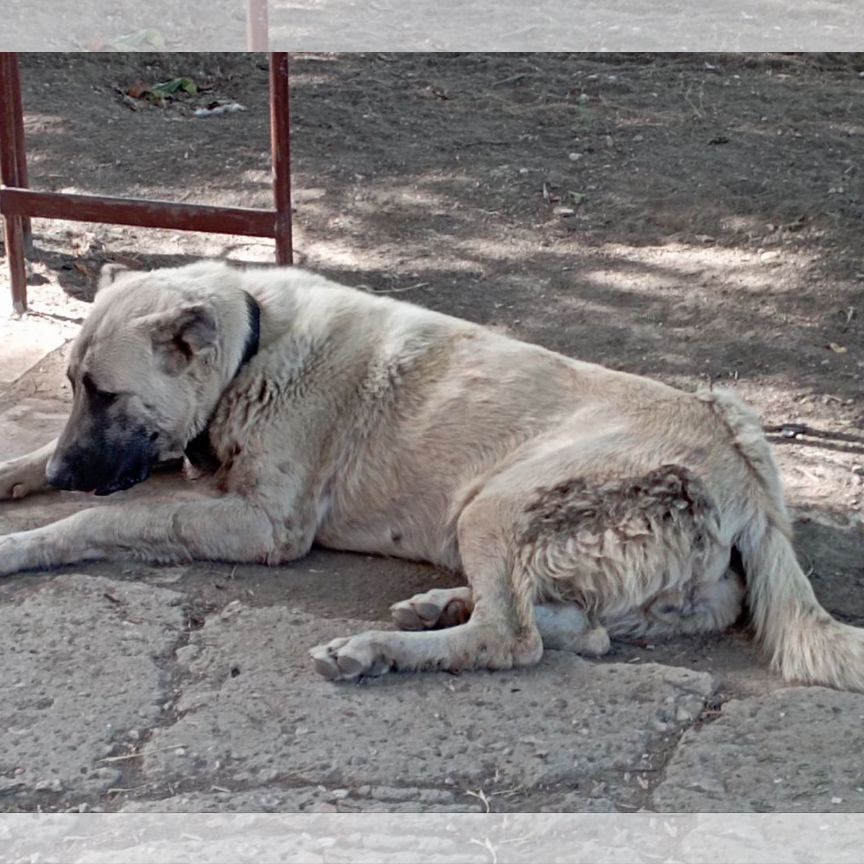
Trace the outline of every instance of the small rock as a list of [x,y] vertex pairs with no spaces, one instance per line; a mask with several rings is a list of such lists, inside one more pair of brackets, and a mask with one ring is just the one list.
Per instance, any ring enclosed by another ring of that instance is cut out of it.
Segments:
[[640,142],[644,141],[644,136],[640,134],[635,135],[632,140],[637,143]]
[[764,263],[775,261],[779,259],[782,253],[778,250],[766,250],[760,254],[760,260]]
[[175,652],[175,656],[177,660],[185,665],[190,663],[199,653],[199,646],[192,644],[190,644],[179,648]]
[[233,616],[240,612],[243,607],[242,601],[237,600],[233,600],[225,606],[220,614],[220,618],[224,620]]
[[683,706],[679,706],[676,711],[675,716],[676,721],[680,723],[685,723],[693,721],[693,714],[687,709]]
[[577,152],[570,152],[568,155],[568,159],[573,162],[578,161],[582,159],[584,154]]
[[570,217],[574,215],[576,211],[572,208],[560,206],[556,206],[553,210],[553,214],[563,217]]

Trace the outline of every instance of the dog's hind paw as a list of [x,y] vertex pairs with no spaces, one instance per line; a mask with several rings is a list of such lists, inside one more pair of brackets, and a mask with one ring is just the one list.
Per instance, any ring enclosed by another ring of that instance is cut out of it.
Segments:
[[413,631],[446,628],[466,623],[469,619],[473,608],[471,588],[455,588],[453,589],[435,589],[415,595],[407,600],[395,603],[390,608],[394,622],[399,629]]
[[374,677],[386,674],[393,666],[374,639],[373,633],[335,639],[325,645],[320,645],[313,648],[309,652],[318,673],[331,680],[355,680],[365,676]]

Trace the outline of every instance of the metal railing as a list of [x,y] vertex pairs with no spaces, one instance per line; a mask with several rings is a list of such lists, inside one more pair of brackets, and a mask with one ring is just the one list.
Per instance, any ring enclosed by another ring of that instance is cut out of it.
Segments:
[[[30,218],[34,217],[190,231],[197,231],[274,238],[276,246],[276,259],[279,264],[293,264],[290,161],[289,67],[287,52],[269,53],[271,143],[274,208],[263,209],[184,204],[167,201],[38,191],[29,189],[18,58],[15,53],[0,52],[0,213],[4,217],[6,250],[10,271],[13,308],[21,314],[27,309],[26,257],[31,247]],[[249,47],[267,42],[266,1],[247,0]]]

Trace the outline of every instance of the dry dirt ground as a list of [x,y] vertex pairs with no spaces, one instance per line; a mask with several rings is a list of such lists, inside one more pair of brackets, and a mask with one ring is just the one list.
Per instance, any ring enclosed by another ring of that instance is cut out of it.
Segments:
[[[796,519],[798,551],[824,604],[843,621],[864,625],[862,377],[864,373],[864,192],[860,159],[864,138],[863,55],[296,55],[292,69],[297,262],[356,286],[462,316],[572,355],[690,388],[711,383],[737,387],[774,427],[801,422],[824,436],[772,434]],[[634,810],[864,810],[864,697],[785,685],[763,667],[744,626],[720,637],[620,646],[601,663],[549,651],[537,669],[495,674],[398,676],[339,687],[316,677],[305,654],[311,644],[386,621],[388,604],[448,580],[421,564],[318,551],[286,568],[96,564],[6,579],[0,587],[0,805],[1,809]],[[269,203],[266,63],[261,55],[25,55],[23,74],[31,182],[40,188],[258,206]],[[48,439],[61,425],[66,401],[63,345],[86,312],[98,266],[111,259],[146,268],[217,255],[243,261],[271,261],[270,243],[238,239],[38,220],[30,276],[31,314],[2,326],[7,348],[24,326],[61,346],[20,375],[8,366],[0,388],[0,458],[12,457]],[[0,506],[0,533],[39,525],[91,503],[67,492]],[[123,95],[182,75],[203,89],[156,104]],[[167,476],[112,499],[192,494],[177,477]],[[219,100],[239,102],[247,110],[201,119],[193,110]]]

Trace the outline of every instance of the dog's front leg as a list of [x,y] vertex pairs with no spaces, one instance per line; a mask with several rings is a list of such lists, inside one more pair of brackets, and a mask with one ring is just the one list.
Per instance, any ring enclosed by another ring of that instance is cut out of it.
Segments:
[[313,516],[304,508],[286,518],[237,495],[225,498],[173,503],[137,503],[88,509],[43,527],[0,537],[0,576],[24,570],[46,568],[87,560],[111,560],[134,559],[163,563],[209,560],[243,563],[276,563],[301,557],[311,548],[316,526]]
[[55,449],[57,439],[37,450],[17,458],[0,463],[0,500],[20,499],[29,494],[49,488],[46,477],[46,466]]

